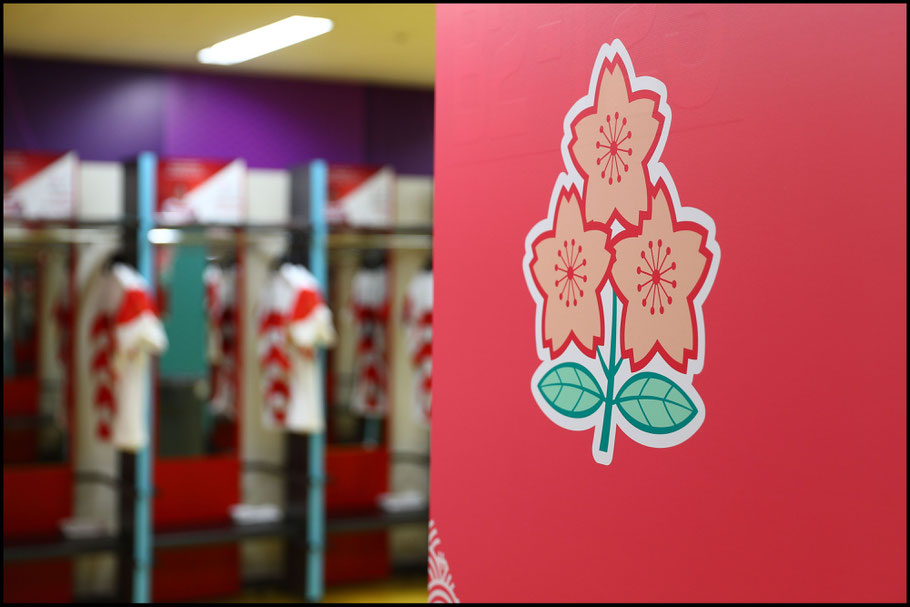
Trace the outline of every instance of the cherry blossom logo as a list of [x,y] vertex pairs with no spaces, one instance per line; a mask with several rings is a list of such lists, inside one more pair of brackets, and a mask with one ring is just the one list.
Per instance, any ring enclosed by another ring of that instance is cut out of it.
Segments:
[[[629,166],[622,157],[626,154],[631,158],[632,152],[632,147],[623,148],[619,146],[631,137],[631,131],[626,127],[627,120],[624,116],[620,125],[619,118],[619,113],[615,112],[611,124],[611,115],[606,116],[606,126],[609,131],[605,131],[603,126],[600,127],[600,133],[604,138],[606,142],[596,141],[596,147],[605,149],[603,156],[597,157],[597,164],[602,165],[601,178],[606,178],[609,170],[608,184],[612,185],[614,181],[621,184],[623,172],[628,172]],[[622,166],[622,172],[618,169]]]
[[574,104],[565,117],[561,149],[566,171],[558,176],[550,197],[548,217],[533,227],[526,239],[523,266],[526,282],[536,305],[535,330],[539,367],[532,376],[531,389],[538,406],[558,426],[577,431],[595,428],[592,451],[595,462],[611,464],[616,427],[637,442],[650,447],[671,447],[689,439],[704,421],[704,406],[692,383],[704,364],[704,320],[701,308],[716,275],[720,257],[713,220],[697,208],[682,205],[669,171],[660,160],[672,118],[664,84],[654,78],[636,76],[627,51],[618,39],[602,47],[593,68],[588,93]]
[[[642,306],[647,306],[648,296],[651,295],[651,314],[654,315],[654,299],[658,299],[660,314],[664,313],[663,301],[660,296],[662,291],[668,304],[672,303],[672,298],[667,291],[667,286],[676,289],[676,280],[671,281],[664,277],[669,270],[674,270],[676,266],[675,262],[665,270],[664,266],[670,251],[668,246],[662,262],[660,256],[661,240],[658,241],[657,261],[654,260],[653,243],[649,240],[648,247],[651,259],[650,264],[643,250],[641,255],[647,268],[644,273],[647,277],[645,282],[638,285],[637,289],[640,293],[643,286],[647,286],[648,290],[642,302]],[[640,266],[636,268],[636,272],[641,274],[642,270]]]

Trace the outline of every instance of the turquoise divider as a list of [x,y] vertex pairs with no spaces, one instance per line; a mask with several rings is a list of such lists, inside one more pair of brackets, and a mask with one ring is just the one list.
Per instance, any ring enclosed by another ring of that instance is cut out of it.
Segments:
[[[309,435],[308,448],[308,472],[310,483],[307,495],[307,569],[305,595],[308,601],[316,602],[321,600],[324,593],[325,479],[325,433]],[[328,294],[327,247],[327,229],[325,215],[328,193],[328,168],[325,161],[316,160],[309,165],[309,186],[311,234],[309,257],[310,270],[319,283],[323,293]],[[322,348],[317,352],[318,377],[325,395],[326,352]],[[324,399],[322,405],[325,410]]]
[[[150,603],[152,549],[151,488],[153,457],[151,452],[153,443],[150,439],[148,444],[136,454],[136,494],[134,528],[135,537],[133,583],[133,603]],[[153,256],[152,246],[148,239],[148,231],[152,228],[154,203],[156,192],[157,156],[150,152],[143,152],[138,156],[137,253],[138,272],[144,277],[154,295]],[[152,401],[152,383],[148,383],[143,409],[148,429],[153,428]]]
[[203,245],[183,245],[175,247],[172,270],[166,276],[161,276],[161,286],[166,289],[169,299],[168,313],[161,319],[169,341],[169,347],[160,357],[158,370],[161,378],[188,379],[207,378],[209,368],[205,350],[207,331],[204,303],[205,294],[202,277],[207,264],[207,247]]

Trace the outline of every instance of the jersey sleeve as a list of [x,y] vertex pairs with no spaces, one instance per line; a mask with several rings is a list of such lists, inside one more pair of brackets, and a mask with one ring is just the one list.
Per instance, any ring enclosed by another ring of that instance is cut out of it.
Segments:
[[118,354],[125,355],[141,350],[151,354],[159,354],[167,348],[168,341],[146,283],[139,274],[120,263],[114,269],[116,278],[123,289],[123,294],[114,316],[115,343]]
[[288,328],[291,339],[297,346],[307,348],[319,346],[333,346],[337,338],[333,324],[331,311],[325,303],[320,292],[314,286],[307,286],[298,290],[288,318]]

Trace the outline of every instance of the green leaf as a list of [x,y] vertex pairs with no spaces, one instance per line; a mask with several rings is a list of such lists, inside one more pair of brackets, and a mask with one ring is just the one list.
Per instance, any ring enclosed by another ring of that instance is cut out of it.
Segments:
[[654,434],[667,434],[679,430],[695,418],[697,410],[693,402],[680,387],[664,376],[651,372],[644,372],[633,376],[619,390],[615,401],[622,415],[634,426],[643,431]]
[[577,363],[563,363],[555,366],[546,373],[538,385],[540,392],[546,401],[558,412],[569,417],[578,418],[586,417],[598,409],[605,399],[602,391],[594,377],[585,367]]

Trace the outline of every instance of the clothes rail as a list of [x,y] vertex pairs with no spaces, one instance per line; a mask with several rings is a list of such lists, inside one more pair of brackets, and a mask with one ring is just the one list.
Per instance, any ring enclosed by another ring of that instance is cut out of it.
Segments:
[[9,226],[4,225],[3,235],[4,247],[15,246],[34,246],[84,244],[94,243],[103,238],[119,239],[121,235],[113,230],[119,226],[59,227],[37,227]]
[[224,244],[231,245],[254,241],[259,238],[265,238],[297,233],[308,234],[310,230],[309,226],[297,224],[218,224],[203,224],[171,225],[167,226],[157,225],[149,230],[148,239],[150,243],[159,245],[174,244],[194,245],[215,244]]
[[403,226],[392,226],[379,228],[335,226],[328,231],[327,246],[332,249],[432,249],[433,225],[405,225]]
[[397,234],[331,233],[329,233],[327,245],[331,249],[432,249],[432,236],[425,234]]

